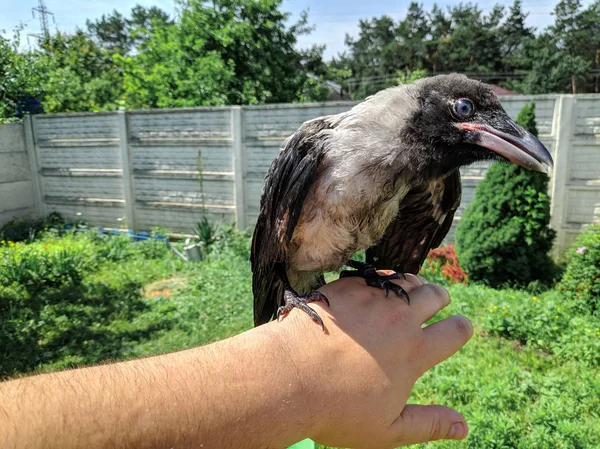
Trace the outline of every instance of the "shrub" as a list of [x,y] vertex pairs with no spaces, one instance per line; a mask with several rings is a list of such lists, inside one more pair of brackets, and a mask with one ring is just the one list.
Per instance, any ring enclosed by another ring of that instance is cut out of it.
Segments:
[[454,244],[440,247],[430,251],[424,264],[422,269],[422,273],[430,282],[443,283],[459,283],[466,284],[467,280],[467,275],[460,266],[457,257]]
[[55,247],[49,244],[40,244],[28,246],[19,244],[9,246],[0,252],[0,282],[4,285],[18,284],[32,293],[48,287],[57,287],[68,284],[77,285],[81,282],[83,276],[84,260],[82,252],[76,249]]
[[[181,268],[181,263],[169,253],[164,242],[150,241],[133,242],[129,236],[108,236],[92,231],[83,233],[49,233],[29,244],[9,242],[0,246],[0,378],[19,372],[26,372],[42,367],[58,368],[80,364],[97,363],[108,358],[121,358],[131,345],[149,338],[157,332],[170,328],[173,320],[168,314],[176,307],[172,301],[155,299],[151,303],[142,296],[142,288],[147,281],[170,275],[174,269]],[[149,310],[153,312],[152,316],[144,317]]]
[[[468,207],[458,226],[456,233],[456,249],[462,265],[472,281],[483,281],[495,287],[505,284],[523,286],[537,280],[548,284],[552,282],[556,273],[556,268],[548,254],[556,233],[549,228],[550,216],[550,202],[547,194],[548,186],[548,176],[513,164],[497,163],[490,167],[485,178],[477,187],[475,199]],[[535,105],[524,106],[516,120],[536,135],[535,120]]]
[[579,235],[575,243],[567,253],[567,267],[563,277],[559,285],[559,290],[566,296],[576,301],[578,306],[582,309],[594,313],[600,312],[600,224],[594,224],[587,227],[585,231]]
[[64,221],[61,215],[57,213],[53,213],[42,219],[31,219],[23,218],[11,220],[3,225],[0,229],[0,241],[10,241],[14,242],[31,241],[37,236],[43,232],[51,228],[60,227],[64,226]]

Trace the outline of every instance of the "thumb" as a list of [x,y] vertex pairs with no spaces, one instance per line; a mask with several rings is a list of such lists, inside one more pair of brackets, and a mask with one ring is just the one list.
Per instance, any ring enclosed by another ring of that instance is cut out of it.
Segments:
[[447,407],[436,405],[429,405],[425,406],[417,405],[407,405],[393,425],[393,430],[398,437],[398,444],[403,445],[414,444],[443,439],[452,439],[459,440],[465,438],[468,433],[468,427],[463,417],[456,411]]

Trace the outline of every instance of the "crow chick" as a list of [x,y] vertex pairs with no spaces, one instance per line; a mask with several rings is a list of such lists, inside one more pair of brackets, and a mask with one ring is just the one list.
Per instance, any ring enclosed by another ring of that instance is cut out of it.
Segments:
[[[461,195],[460,167],[482,160],[509,161],[541,172],[553,164],[550,154],[541,142],[508,116],[490,87],[461,75],[452,74],[423,79],[409,85],[386,89],[370,97],[347,112],[306,121],[293,136],[287,139],[267,174],[262,194],[260,211],[252,241],[252,262],[255,325],[260,325],[298,306],[322,326],[321,318],[306,303],[327,298],[315,290],[324,284],[323,273],[349,265],[359,270],[343,274],[363,276],[369,285],[406,295],[401,288],[390,281],[391,277],[379,276],[374,270],[389,269],[404,273],[417,273],[430,249],[440,245],[451,226]],[[367,249],[367,264],[349,261],[356,251]]]

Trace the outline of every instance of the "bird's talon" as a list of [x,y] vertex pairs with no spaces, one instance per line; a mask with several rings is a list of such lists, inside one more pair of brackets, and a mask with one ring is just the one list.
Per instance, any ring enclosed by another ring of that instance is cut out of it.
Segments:
[[279,322],[281,316],[290,312],[294,308],[298,308],[304,312],[316,323],[320,325],[323,330],[325,330],[324,324],[321,318],[316,311],[307,305],[308,303],[322,300],[329,306],[329,301],[327,297],[320,292],[316,291],[305,297],[300,297],[294,292],[289,290],[285,292],[284,297],[285,305],[281,306],[277,311],[277,319]]
[[389,275],[380,275],[373,266],[353,261],[351,261],[351,264],[358,268],[354,270],[341,271],[340,278],[353,277],[359,277],[364,278],[368,286],[374,287],[385,290],[385,296],[388,297],[391,289],[396,295],[404,298],[408,304],[410,304],[410,300],[406,291],[399,285],[392,282],[392,280],[403,278],[406,279],[404,273],[399,273],[395,272]]

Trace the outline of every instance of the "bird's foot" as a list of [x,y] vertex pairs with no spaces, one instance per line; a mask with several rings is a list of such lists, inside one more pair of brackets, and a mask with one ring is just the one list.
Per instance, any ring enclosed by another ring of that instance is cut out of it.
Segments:
[[324,324],[320,316],[310,307],[307,304],[311,302],[322,300],[329,306],[329,300],[325,295],[318,291],[313,292],[307,296],[302,297],[290,289],[285,289],[284,298],[285,305],[281,306],[277,311],[277,320],[279,320],[280,316],[287,314],[294,308],[298,308],[308,314],[312,320],[321,326],[324,331]]
[[340,278],[353,277],[359,277],[364,278],[368,286],[374,287],[385,290],[387,298],[391,289],[397,296],[404,298],[409,305],[410,303],[410,299],[408,293],[399,285],[392,282],[392,280],[403,278],[406,276],[402,273],[396,273],[389,275],[382,275],[378,274],[376,268],[371,265],[365,263],[354,261],[352,261],[348,264],[357,270],[345,270],[340,273]]

